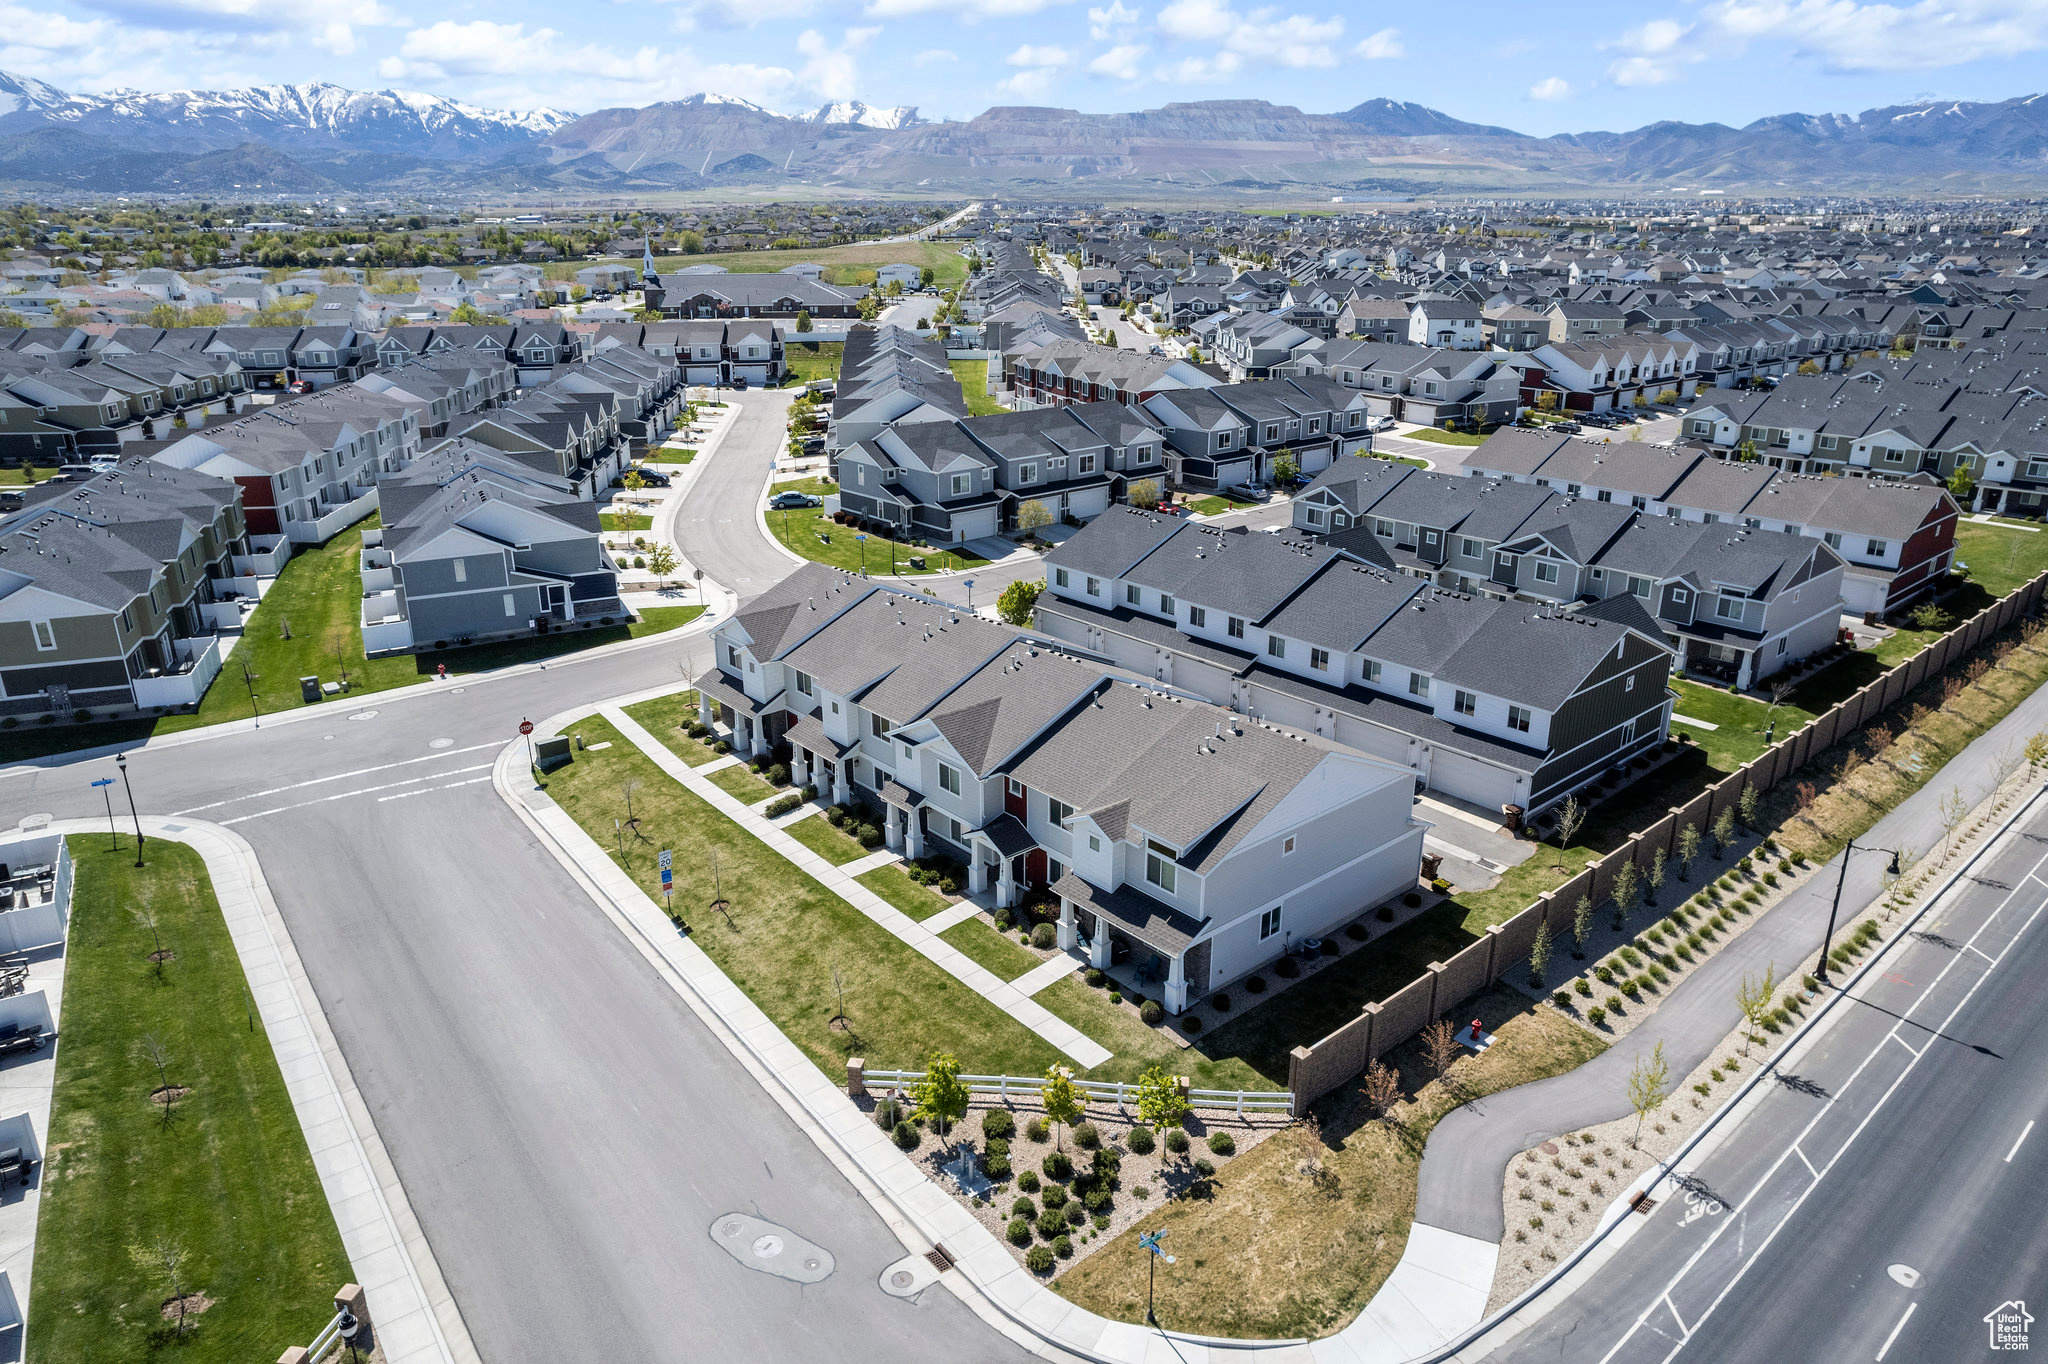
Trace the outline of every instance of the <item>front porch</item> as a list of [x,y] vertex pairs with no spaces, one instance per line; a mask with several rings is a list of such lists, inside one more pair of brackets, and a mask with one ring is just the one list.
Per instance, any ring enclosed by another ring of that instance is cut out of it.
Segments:
[[1168,1014],[1180,1015],[1207,986],[1209,946],[1193,942],[1204,926],[1192,916],[1131,888],[1104,890],[1070,873],[1057,879],[1052,888],[1060,899],[1059,947],[1079,953],[1088,964],[1107,973],[1138,995],[1159,998]]

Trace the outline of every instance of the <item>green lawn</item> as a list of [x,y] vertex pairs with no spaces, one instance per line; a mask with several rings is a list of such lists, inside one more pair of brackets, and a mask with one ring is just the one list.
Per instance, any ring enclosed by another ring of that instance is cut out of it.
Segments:
[[690,737],[679,727],[697,719],[698,692],[692,689],[625,707],[625,713],[645,728],[687,764],[695,768],[720,758],[708,745]]
[[863,846],[859,841],[833,826],[821,815],[815,814],[786,826],[784,832],[837,867],[869,855],[871,850]]
[[719,769],[709,775],[708,780],[726,793],[747,804],[753,804],[767,799],[776,793],[776,788],[742,764]]
[[844,342],[806,342],[786,339],[785,352],[785,364],[792,378],[804,382],[838,379],[842,362]]
[[[664,276],[690,265],[723,265],[730,273],[775,273],[794,263],[815,263],[826,266],[828,278],[838,274],[840,282],[852,282],[852,276],[830,269],[836,266],[873,268],[886,264],[913,264],[933,267],[937,286],[943,289],[955,287],[966,278],[966,264],[953,243],[921,242],[857,243],[847,245],[789,250],[757,250],[689,256],[657,256],[657,268]],[[574,263],[563,262],[573,275]],[[638,266],[638,260],[626,262]]]
[[[1708,757],[1708,765],[1718,773],[1728,773],[1762,754],[1766,746],[1764,736],[1768,726],[1775,725],[1774,738],[1783,738],[1813,719],[1813,712],[1792,703],[1773,708],[1768,702],[1734,694],[1679,678],[1669,684],[1679,694],[1673,731],[1689,733]],[[1712,730],[1684,724],[1685,717],[1718,726]]]
[[[902,576],[986,565],[987,559],[958,549],[922,548],[869,532],[863,546],[858,529],[833,523],[821,508],[767,511],[766,520],[771,533],[789,549],[806,558],[857,572],[863,568],[873,577],[893,571]],[[839,491],[836,484],[813,478],[777,484],[777,491],[794,490],[821,496]],[[928,567],[918,571],[907,562],[912,555],[924,556]]]
[[685,466],[693,463],[698,451],[693,447],[659,446],[653,449],[649,454],[646,462],[656,465]]
[[1956,557],[1969,566],[1971,579],[1994,598],[2004,596],[2048,570],[2048,530],[2038,529],[2033,531],[1959,521],[1956,536]]
[[1039,965],[1041,960],[1014,940],[1001,934],[977,916],[955,925],[941,934],[941,939],[1003,980],[1012,981]]
[[890,863],[857,876],[857,880],[893,906],[915,920],[922,920],[951,907],[952,902],[930,888],[912,881],[902,866]]
[[45,480],[55,473],[57,466],[46,466],[39,469],[31,464],[19,466],[0,466],[0,486],[24,486]]
[[[861,1054],[876,1066],[914,1066],[935,1049],[950,1051],[975,1073],[1039,1074],[1060,1057],[1055,1049],[871,921],[666,775],[599,717],[570,725],[593,741],[613,740],[611,750],[584,753],[546,778],[546,790],[650,896],[659,895],[658,849],[676,848],[674,905],[687,921],[696,942],[830,1078],[840,1080],[846,1057]],[[620,859],[612,822],[625,814],[621,784],[629,775],[642,781],[633,798],[642,836],[629,842]],[[851,1028],[835,1028],[834,968],[841,974]],[[712,853],[731,915],[713,908]]]
[[949,364],[962,390],[971,416],[990,415],[1007,411],[986,389],[988,363],[984,360],[952,359]]
[[626,533],[648,531],[652,527],[652,515],[626,512],[600,512],[600,519],[603,530],[615,533]]
[[1405,438],[1457,446],[1477,446],[1486,439],[1486,435],[1450,431],[1434,428],[1419,428],[1411,431],[1396,433]]
[[[273,1359],[287,1344],[308,1342],[332,1315],[331,1294],[353,1276],[266,1034],[249,1026],[244,976],[199,856],[181,844],[153,842],[145,869],[133,868],[133,844],[109,852],[103,840],[73,839],[77,870],[65,976],[64,1005],[32,1286],[28,1356],[77,1364],[131,1364],[172,1350],[190,1364]],[[168,1281],[140,1258],[162,1239],[182,1251],[178,1289],[213,1300],[178,1346],[158,1307],[173,1296]],[[161,1083],[146,1050],[150,1037],[162,1046],[171,1083],[188,1089],[166,1121],[151,1096]],[[169,957],[159,977],[148,959],[155,945],[144,911],[153,916]]]
[[1205,496],[1191,501],[1187,504],[1194,513],[1202,515],[1214,515],[1238,508],[1258,505],[1255,499],[1238,496],[1228,493]]

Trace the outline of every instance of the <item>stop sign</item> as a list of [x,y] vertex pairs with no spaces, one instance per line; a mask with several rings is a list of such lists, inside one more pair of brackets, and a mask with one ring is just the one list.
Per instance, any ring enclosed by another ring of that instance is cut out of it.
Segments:
[[523,735],[529,735],[533,732],[535,727],[529,719],[522,719],[519,726],[519,732]]

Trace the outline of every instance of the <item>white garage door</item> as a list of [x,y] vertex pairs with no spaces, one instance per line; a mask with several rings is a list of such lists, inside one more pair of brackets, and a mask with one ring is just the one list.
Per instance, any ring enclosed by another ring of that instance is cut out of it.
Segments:
[[1437,748],[1432,753],[1429,785],[1432,790],[1494,810],[1515,800],[1514,774],[1508,770],[1465,755]]

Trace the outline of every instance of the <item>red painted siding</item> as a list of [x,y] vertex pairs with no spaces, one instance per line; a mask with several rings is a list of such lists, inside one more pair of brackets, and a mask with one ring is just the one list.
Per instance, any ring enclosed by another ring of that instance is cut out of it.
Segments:
[[247,533],[254,535],[282,534],[270,479],[262,477],[238,477],[233,480],[241,490]]

